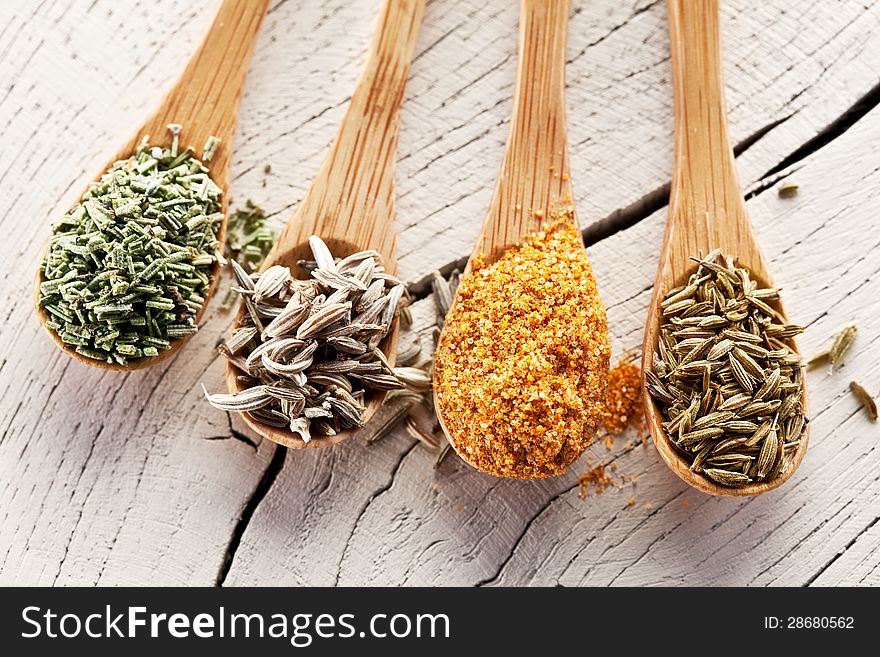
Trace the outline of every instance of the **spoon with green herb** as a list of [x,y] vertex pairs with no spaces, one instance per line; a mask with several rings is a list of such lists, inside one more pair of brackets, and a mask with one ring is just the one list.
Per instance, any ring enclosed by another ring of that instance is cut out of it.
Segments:
[[231,148],[244,80],[268,0],[224,0],[210,29],[184,71],[157,110],[111,160],[111,164],[88,187],[76,204],[56,223],[36,277],[35,301],[40,322],[58,347],[75,359],[100,368],[126,371],[153,365],[174,354],[198,328],[198,323],[214,291],[218,277],[226,229],[227,195]]

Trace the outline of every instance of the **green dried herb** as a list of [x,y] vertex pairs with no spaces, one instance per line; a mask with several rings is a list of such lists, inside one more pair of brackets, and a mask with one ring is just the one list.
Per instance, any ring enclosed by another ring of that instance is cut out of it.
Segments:
[[230,213],[227,230],[227,257],[241,264],[250,273],[254,272],[262,263],[274,243],[275,235],[266,225],[265,212],[248,198],[244,208],[236,210]]
[[195,320],[204,303],[213,267],[218,260],[217,230],[223,215],[219,212],[221,191],[210,178],[208,168],[192,155],[192,149],[177,153],[180,126],[171,123],[172,144],[168,149],[150,145],[146,136],[132,157],[115,162],[57,224],[42,266],[39,305],[51,316],[46,326],[57,333],[63,341],[88,358],[125,365],[132,359],[155,357],[175,340],[197,332]]

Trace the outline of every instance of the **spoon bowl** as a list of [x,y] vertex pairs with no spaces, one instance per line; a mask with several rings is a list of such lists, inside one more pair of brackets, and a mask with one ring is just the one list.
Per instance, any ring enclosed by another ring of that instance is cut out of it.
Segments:
[[[151,136],[154,146],[164,142],[169,122],[182,125],[179,137],[181,146],[191,145],[198,152],[211,135],[222,140],[210,164],[210,177],[222,191],[220,212],[224,215],[217,232],[218,250],[222,252],[226,239],[226,217],[228,213],[228,188],[232,145],[243,86],[251,56],[269,0],[224,0],[208,32],[178,80],[152,115],[116,153],[98,175],[102,174],[117,161],[132,156],[143,136]],[[129,371],[152,366],[174,355],[190,337],[177,338],[171,342],[171,347],[160,352],[158,356],[134,359],[123,365],[87,358],[62,341],[60,336],[46,325],[50,315],[39,305],[42,271],[38,269],[35,282],[35,306],[40,323],[57,346],[73,359],[106,370]],[[200,321],[216,288],[220,270],[220,264],[215,262],[210,273],[210,283],[201,308],[195,318],[196,325]],[[42,254],[41,261],[48,252],[48,242]]]
[[[658,451],[665,462],[681,479],[701,491],[717,496],[745,496],[759,494],[780,486],[790,477],[803,460],[808,445],[809,423],[805,429],[786,469],[771,481],[750,483],[741,487],[722,486],[699,473],[692,472],[688,463],[673,446],[662,426],[662,416],[646,386],[645,372],[653,369],[652,355],[657,348],[663,316],[660,305],[666,292],[684,283],[697,267],[690,257],[705,255],[719,247],[727,255],[736,257],[739,265],[749,270],[751,278],[764,287],[773,287],[772,278],[753,231],[735,168],[734,156],[728,135],[722,73],[718,0],[668,0],[675,114],[675,157],[668,218],[652,300],[649,308],[643,347],[643,395],[649,428]],[[801,404],[804,415],[808,413],[806,386],[804,381]],[[781,301],[769,304],[785,318]],[[797,353],[795,341],[786,340],[792,350]]]
[[[261,435],[283,446],[296,449],[330,447],[350,437],[357,429],[343,430],[332,436],[312,435],[311,440],[306,443],[299,435],[286,429],[269,425],[246,413],[241,416],[251,428]],[[289,268],[293,275],[302,279],[308,279],[308,275],[297,265],[302,260],[308,260],[313,256],[307,240],[279,251],[260,268],[264,272],[270,266],[279,265]],[[344,257],[365,249],[357,246],[343,238],[328,238],[323,240],[334,256]],[[387,335],[378,346],[387,356],[390,363],[394,365],[398,342],[398,319],[395,319]],[[370,390],[365,397],[365,421],[371,417],[384,402],[386,393],[382,391]],[[238,379],[240,372],[233,364],[227,362],[226,375],[227,388],[231,394],[239,394],[244,388]],[[234,323],[237,327],[244,317],[246,310],[242,304],[237,313]],[[393,274],[394,264],[386,260],[386,270]]]
[[[409,68],[427,0],[385,0],[367,59],[343,122],[326,158],[306,195],[277,239],[260,270],[264,271],[274,265],[287,266],[295,276],[302,274],[297,267],[298,260],[312,258],[308,238],[312,235],[320,236],[334,255],[343,257],[362,250],[374,249],[382,255],[386,273],[396,275],[395,244],[394,178],[400,110]],[[268,425],[244,413],[245,422],[259,434],[277,443],[296,449],[330,447],[352,436],[358,428],[343,430],[333,436],[314,436],[308,443],[289,430]],[[396,319],[380,346],[393,366],[396,353],[398,321]],[[367,394],[363,422],[368,421],[385,399],[385,392],[372,391]],[[226,372],[227,387],[233,395],[240,391],[237,368],[228,362]],[[241,310],[235,324],[241,320]]]

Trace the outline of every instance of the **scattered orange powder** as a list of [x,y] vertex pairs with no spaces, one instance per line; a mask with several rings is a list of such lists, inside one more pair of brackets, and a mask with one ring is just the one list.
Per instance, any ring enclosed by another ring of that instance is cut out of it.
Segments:
[[529,479],[560,475],[588,446],[599,424],[611,358],[605,313],[579,232],[564,223],[526,238],[522,245],[509,249],[492,265],[478,255],[470,275],[462,279],[453,308],[448,316],[436,351],[435,390],[449,436],[457,452],[477,469],[500,476]]
[[644,416],[644,410],[641,392],[641,370],[637,364],[626,360],[620,360],[609,372],[607,394],[604,406],[603,404],[600,428],[606,431],[610,437],[621,433],[631,427],[643,424]]
[[[614,446],[614,437],[622,433],[631,427],[638,426],[645,432],[643,403],[641,395],[641,370],[637,364],[628,360],[622,359],[610,370],[606,398],[601,408],[599,432],[605,432],[604,445],[609,450]],[[632,475],[629,480],[634,486],[637,478]],[[627,478],[624,474],[621,478],[622,485],[627,483]],[[617,471],[617,463],[612,463],[611,467],[612,471]],[[592,465],[592,456],[586,464]],[[602,492],[603,488],[595,492]],[[628,442],[627,447],[632,446]]]
[[578,481],[580,485],[579,497],[584,498],[589,496],[590,492],[589,488],[593,485],[595,493],[601,493],[608,487],[613,486],[613,480],[605,473],[605,466],[599,466],[581,475]]

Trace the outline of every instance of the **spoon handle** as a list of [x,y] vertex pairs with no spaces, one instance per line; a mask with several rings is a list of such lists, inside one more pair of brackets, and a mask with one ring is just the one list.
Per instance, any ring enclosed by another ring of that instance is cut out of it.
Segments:
[[569,0],[522,0],[519,34],[519,55],[510,131],[500,174],[482,233],[477,242],[475,253],[485,253],[491,258],[498,256],[504,249],[519,243],[523,236],[538,229],[542,219],[572,202],[565,119],[565,63]]
[[196,151],[196,156],[201,156],[201,149],[208,137],[213,135],[221,139],[221,143],[211,163],[212,175],[221,187],[227,178],[233,138],[244,81],[262,21],[268,5],[268,0],[224,0],[219,9],[207,34],[155,114],[150,118],[126,149],[133,150],[142,136],[147,134],[158,143],[167,139],[167,123],[181,123],[180,148],[191,145]]
[[763,261],[753,235],[735,166],[734,154],[729,140],[725,105],[718,0],[668,0],[672,71],[675,111],[675,154],[667,229],[665,255],[671,261],[661,264],[661,270],[666,272],[668,287],[693,266],[688,257],[720,247],[753,268],[764,270]]
[[377,249],[384,257],[388,269],[393,271],[395,238],[394,215],[394,181],[400,108],[426,0],[385,0],[367,59],[339,132],[309,191],[276,242],[275,249],[265,262],[274,261],[274,252],[282,253],[306,241],[310,234],[319,234],[335,250],[350,250],[356,246]]

